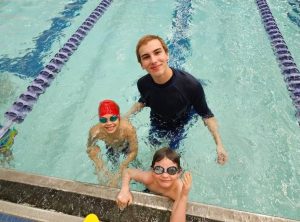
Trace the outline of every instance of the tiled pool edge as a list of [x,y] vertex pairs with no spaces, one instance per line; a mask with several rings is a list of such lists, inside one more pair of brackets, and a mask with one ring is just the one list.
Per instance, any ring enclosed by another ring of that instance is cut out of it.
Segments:
[[[42,222],[49,221],[54,221],[73,222],[82,222],[83,218],[70,215],[67,215],[59,212],[49,211],[29,206],[23,205],[18,204],[0,200],[0,215],[2,214],[1,213],[9,215],[23,218],[27,221],[37,222],[44,221]],[[1,218],[0,216],[0,220],[1,222]]]
[[[168,221],[170,213],[169,210],[172,204],[166,198],[150,194],[137,192],[133,192],[134,198],[134,203],[122,212],[116,206],[114,201],[119,189],[111,188],[96,185],[72,181],[50,177],[18,172],[13,170],[0,168],[0,200],[31,206],[37,208],[55,211],[79,217],[83,217],[89,213],[94,212],[104,221]],[[198,203],[190,202],[187,211],[188,217],[188,221],[205,221],[209,222],[216,221],[254,221],[291,222],[294,220],[256,214],[234,210]]]

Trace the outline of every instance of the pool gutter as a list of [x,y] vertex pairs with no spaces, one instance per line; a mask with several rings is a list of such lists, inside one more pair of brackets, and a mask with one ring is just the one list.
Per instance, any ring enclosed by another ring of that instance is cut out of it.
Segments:
[[[54,214],[54,212],[59,212],[66,217],[69,215],[75,218],[83,218],[90,213],[94,213],[98,215],[102,221],[126,221],[130,222],[135,221],[169,221],[170,212],[172,204],[167,198],[151,194],[136,192],[132,192],[134,196],[134,203],[121,212],[115,204],[115,198],[119,189],[62,179],[19,172],[9,169],[4,169],[0,168],[0,198],[6,205],[13,204],[18,204],[19,207],[30,207]],[[239,211],[215,206],[192,202],[189,202],[187,212],[187,221],[203,221],[207,222],[220,221],[252,221],[293,222],[293,220]],[[9,207],[5,207],[1,203],[0,207],[0,212],[10,214],[8,211]],[[37,218],[30,218],[39,221],[57,221],[55,220],[40,220]],[[24,216],[24,212],[20,216]]]

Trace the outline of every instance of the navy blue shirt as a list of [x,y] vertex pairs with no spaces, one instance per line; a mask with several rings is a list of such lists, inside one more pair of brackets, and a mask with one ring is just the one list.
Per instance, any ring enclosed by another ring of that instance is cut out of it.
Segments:
[[203,118],[209,118],[214,116],[208,106],[206,102],[204,91],[199,81],[194,77],[190,74],[184,71],[172,68],[173,74],[170,80],[169,80],[164,84],[158,84],[153,81],[152,77],[148,74],[140,78],[137,83],[137,86],[141,96],[139,102],[144,104],[146,106],[151,108],[151,115],[164,121],[172,121],[184,118],[186,118],[189,113],[193,107],[196,112]]

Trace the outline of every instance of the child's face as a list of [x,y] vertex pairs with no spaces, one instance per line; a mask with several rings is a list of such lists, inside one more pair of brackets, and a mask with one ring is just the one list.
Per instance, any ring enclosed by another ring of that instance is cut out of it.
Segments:
[[[161,187],[166,188],[171,187],[174,183],[179,178],[180,172],[178,168],[177,164],[165,157],[161,160],[155,163],[153,167],[153,169],[155,169],[159,168],[161,174],[157,174],[154,170],[152,172],[154,177],[157,182]],[[159,170],[156,171],[159,172]],[[170,175],[173,174],[175,175]],[[177,172],[176,170],[177,168]]]
[[100,117],[100,123],[103,128],[104,128],[107,133],[111,134],[115,132],[119,126],[120,122],[119,117],[114,115],[108,114],[105,115]]

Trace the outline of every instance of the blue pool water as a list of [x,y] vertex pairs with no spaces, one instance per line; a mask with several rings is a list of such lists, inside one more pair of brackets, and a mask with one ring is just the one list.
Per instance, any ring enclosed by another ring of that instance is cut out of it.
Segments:
[[[85,38],[47,90],[39,99],[23,123],[14,126],[18,131],[13,148],[13,160],[1,162],[2,166],[13,168],[17,170],[93,183],[99,183],[91,162],[86,155],[85,148],[89,128],[97,122],[96,114],[99,101],[106,98],[114,99],[120,104],[121,112],[126,112],[137,98],[136,80],[144,74],[135,57],[135,44],[142,35],[152,33],[160,35],[167,41],[170,48],[171,64],[189,71],[203,83],[208,103],[218,120],[223,141],[229,155],[229,161],[224,167],[215,163],[215,145],[208,131],[203,125],[200,119],[191,127],[181,149],[184,168],[191,171],[194,177],[190,200],[235,209],[295,219],[300,219],[300,173],[299,157],[300,131],[295,115],[295,111],[262,24],[255,1],[176,1],[142,0],[140,1],[115,1]],[[94,1],[60,1],[54,5],[52,1],[0,1],[0,30],[7,33],[0,36],[0,113],[4,114],[20,94],[24,92],[33,79],[70,37],[99,3]],[[300,29],[297,22],[297,1],[268,1],[274,16],[296,63],[300,64],[299,41]],[[147,136],[149,125],[149,109],[146,109],[131,120],[137,129],[139,141],[139,151],[138,158],[144,169],[148,168],[154,150],[148,146]],[[0,123],[6,122],[4,116],[0,114]],[[141,187],[133,185],[134,190]]]
[[34,222],[31,220],[22,218],[13,216],[12,215],[4,214],[0,213],[0,221],[3,222]]

